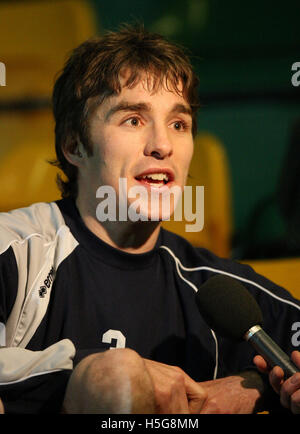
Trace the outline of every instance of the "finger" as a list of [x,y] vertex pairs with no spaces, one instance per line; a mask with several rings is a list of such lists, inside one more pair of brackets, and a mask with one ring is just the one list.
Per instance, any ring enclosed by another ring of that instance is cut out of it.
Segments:
[[199,383],[195,381],[187,374],[180,368],[175,366],[170,366],[178,372],[183,375],[186,394],[187,395],[189,411],[192,414],[199,414],[207,398],[207,391]]
[[291,397],[291,409],[292,413],[296,414],[300,414],[300,390],[297,390]]
[[184,378],[178,374],[174,376],[167,376],[169,385],[166,390],[165,401],[165,406],[164,413],[181,414],[189,414],[190,412],[189,410],[188,399],[185,388]]
[[189,410],[191,414],[199,414],[207,398],[207,393],[203,387],[198,383],[191,379],[190,377],[186,376],[185,379],[185,385],[187,394]]
[[280,390],[284,380],[284,371],[278,366],[276,366],[270,371],[269,376],[269,380],[271,385],[275,391],[276,393],[280,394]]
[[185,383],[183,375],[174,367],[157,362],[145,359],[145,364],[153,382],[157,411],[160,414],[188,414],[189,412],[188,400],[185,388]]
[[[283,384],[281,388],[280,395],[280,399],[281,403],[284,407],[289,408],[291,407],[291,398],[300,388],[300,373],[297,373],[292,376],[286,380]],[[298,403],[294,403],[295,406]],[[298,404],[299,406],[300,402],[300,400]]]
[[[147,367],[152,377],[157,379],[157,400],[160,405],[161,411],[163,408],[166,412],[181,413],[189,413],[198,414],[200,411],[207,397],[207,393],[201,385],[195,381],[179,367],[152,361],[146,360]],[[164,383],[166,387],[163,391]],[[171,393],[172,397],[167,395]],[[158,385],[158,380],[161,383]]]
[[3,404],[1,398],[0,399],[0,414],[4,414],[5,413]]
[[293,351],[291,357],[294,364],[300,369],[300,352],[298,351]]
[[203,387],[198,383],[196,382],[187,374],[180,368],[175,366],[171,366],[171,368],[183,379],[184,383],[184,392],[187,399],[188,407],[188,413],[195,414],[199,414],[202,407],[207,398],[207,393]]
[[263,373],[268,373],[270,370],[270,368],[265,360],[262,356],[258,355],[256,355],[253,360],[254,363],[259,371]]

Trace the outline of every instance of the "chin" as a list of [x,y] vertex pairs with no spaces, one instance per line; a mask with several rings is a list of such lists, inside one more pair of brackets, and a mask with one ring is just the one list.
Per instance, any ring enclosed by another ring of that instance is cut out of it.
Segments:
[[170,219],[174,211],[173,203],[167,202],[163,203],[161,199],[157,202],[149,202],[140,203],[137,208],[134,203],[129,204],[128,211],[128,217],[130,221],[166,221]]

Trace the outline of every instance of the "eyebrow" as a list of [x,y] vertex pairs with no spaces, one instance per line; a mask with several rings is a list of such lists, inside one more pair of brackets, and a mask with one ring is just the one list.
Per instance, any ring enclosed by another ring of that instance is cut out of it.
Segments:
[[171,111],[169,112],[172,114],[177,113],[186,114],[192,116],[192,111],[191,107],[180,103],[176,103],[173,107]]
[[142,111],[147,112],[151,111],[151,108],[149,104],[145,103],[130,103],[126,101],[121,101],[121,102],[111,108],[108,112],[105,117],[105,121],[108,121],[112,115],[116,113],[121,111],[138,112]]
[[[128,112],[151,112],[151,105],[147,103],[142,102],[138,103],[131,103],[127,101],[121,101],[121,102],[112,107],[107,113],[105,117],[105,121],[108,121],[115,113],[123,111]],[[192,111],[190,107],[184,104],[179,103],[175,103],[169,113],[172,114],[180,113],[185,114],[192,116]]]

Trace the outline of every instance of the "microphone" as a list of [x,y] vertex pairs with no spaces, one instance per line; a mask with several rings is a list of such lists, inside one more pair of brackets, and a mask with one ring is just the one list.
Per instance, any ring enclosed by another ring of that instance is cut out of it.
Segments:
[[255,299],[243,285],[235,279],[224,275],[215,275],[206,281],[199,289],[196,295],[196,303],[200,312],[210,328],[222,336],[239,342],[245,340],[249,342],[254,348],[268,363],[271,367],[279,366],[283,369],[286,379],[299,371],[288,356],[271,338],[262,328],[263,320],[262,313]]

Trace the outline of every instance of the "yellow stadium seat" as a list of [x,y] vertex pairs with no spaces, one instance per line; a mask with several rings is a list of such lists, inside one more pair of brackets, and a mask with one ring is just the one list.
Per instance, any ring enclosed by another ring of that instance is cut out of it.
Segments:
[[81,0],[50,0],[36,1],[28,0],[23,2],[5,2],[0,4],[0,38],[1,44],[0,59],[6,66],[6,86],[1,88],[0,101],[19,100],[33,97],[47,98],[51,95],[55,76],[63,66],[70,51],[83,41],[96,34],[96,26],[93,12],[88,1]]
[[188,222],[184,220],[180,221],[171,220],[163,222],[163,227],[176,233],[184,237],[195,246],[201,246],[209,249],[219,256],[226,257],[230,256],[231,249],[232,223],[232,213],[231,190],[230,172],[226,153],[223,145],[213,134],[202,132],[195,137],[194,154],[191,164],[187,185],[192,186],[194,190],[196,186],[204,186],[204,227],[202,231],[198,232],[187,232],[185,227]]
[[62,68],[72,49],[87,39],[98,34],[93,11],[88,0],[46,0],[42,1],[28,0],[23,2],[4,2],[0,4],[0,39],[1,43],[0,60],[6,67],[6,86],[0,87],[0,186],[1,190],[0,201],[0,210],[4,211],[21,206],[26,206],[36,201],[53,200],[61,197],[55,182],[57,169],[47,164],[45,160],[54,158],[54,123],[50,103],[55,77]]
[[[58,169],[46,162],[55,158],[54,145],[54,140],[49,140],[53,133],[51,113],[41,112],[27,113],[17,119],[12,119],[11,124],[15,127],[18,122],[19,128],[11,131],[10,135],[14,145],[5,149],[5,152],[0,153],[0,186],[1,190],[0,201],[0,211],[7,211],[15,208],[27,206],[35,202],[56,200],[60,198],[60,193],[55,181]],[[39,127],[36,131],[28,124],[25,115],[30,117],[31,122],[38,122]],[[9,127],[9,119],[7,119],[6,126]],[[43,131],[44,135],[39,133]],[[43,125],[45,129],[42,130]]]
[[256,272],[266,277],[275,283],[290,291],[292,295],[296,298],[300,300],[300,260],[299,256],[294,258],[287,258],[279,259],[242,261],[244,263],[246,263],[253,267]]

